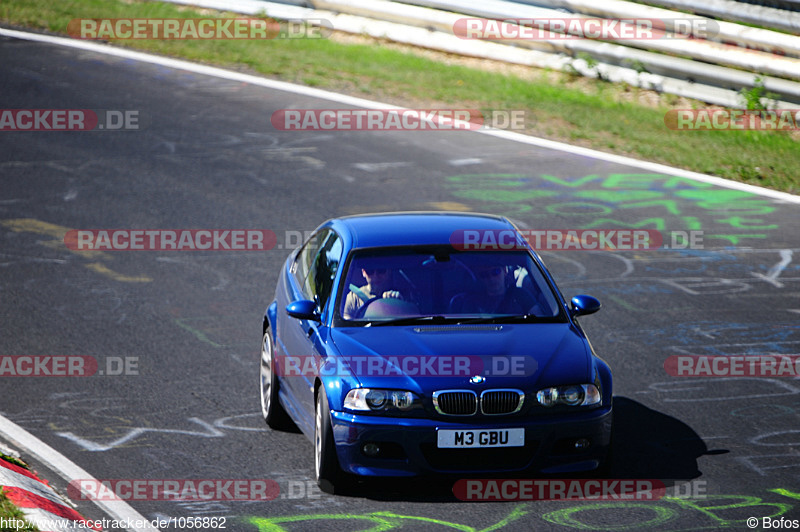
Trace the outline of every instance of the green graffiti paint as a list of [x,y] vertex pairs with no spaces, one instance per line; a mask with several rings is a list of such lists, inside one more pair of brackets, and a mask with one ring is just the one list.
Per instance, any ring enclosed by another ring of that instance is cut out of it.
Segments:
[[[637,307],[631,304],[623,299],[613,295],[609,295],[608,297],[615,302],[620,306],[630,311],[635,312],[644,312],[645,310]],[[665,309],[661,309],[662,311]]]
[[457,191],[453,194],[459,198],[463,199],[487,201],[500,202],[510,202],[527,201],[540,198],[557,196],[557,192],[547,191],[525,190],[501,190],[492,189],[488,190],[469,190]]
[[607,176],[603,181],[602,186],[606,188],[650,188],[654,180],[663,181],[663,188],[669,189],[686,188],[692,189],[701,188],[711,188],[710,184],[698,182],[684,178],[648,173],[642,174],[614,173]]
[[[543,519],[553,524],[587,530],[627,530],[633,528],[658,526],[674,518],[678,513],[674,510],[664,506],[641,503],[623,502],[614,502],[612,503],[600,503],[567,508],[547,513],[542,515]],[[597,523],[588,524],[576,517],[580,514],[600,510],[614,510],[617,509],[643,509],[652,513],[653,517],[646,521],[642,521],[631,524],[621,524],[609,525]]]
[[596,203],[586,202],[565,202],[561,203],[550,204],[546,208],[547,213],[571,216],[597,215],[613,213],[613,208]]
[[761,220],[759,219],[742,218],[742,217],[735,216],[728,218],[715,220],[716,222],[730,224],[732,227],[748,229],[765,230],[776,229],[779,227],[775,224],[760,224]]
[[795,499],[800,500],[800,493],[791,492],[791,491],[784,489],[779,488],[777,489],[773,489],[769,491],[791,498]]
[[[604,502],[568,507],[542,514],[541,518],[551,524],[582,530],[626,531],[652,528],[682,518],[691,518],[693,522],[692,530],[740,527],[746,524],[747,518],[753,516],[778,518],[794,508],[788,503],[766,501],[760,497],[744,495],[716,495],[703,499],[693,499],[667,496],[657,502]],[[244,520],[256,527],[259,532],[289,532],[292,524],[314,521],[343,521],[348,520],[364,522],[368,527],[362,532],[378,532],[423,526],[427,529],[433,526],[465,532],[492,532],[502,529],[530,513],[526,508],[535,508],[520,503],[505,518],[481,530],[472,526],[424,516],[404,515],[383,511],[360,514],[311,514],[270,517],[249,516]],[[631,510],[630,515],[638,517],[638,521],[620,524],[617,510]],[[792,499],[800,500],[800,494],[784,489],[771,489],[770,492]],[[615,516],[613,520],[609,521],[611,515]]]
[[[745,525],[748,516],[736,519],[724,517],[725,511],[731,513],[746,508],[758,508],[758,510],[750,510],[749,514],[764,517],[778,517],[790,510],[793,506],[783,503],[764,502],[760,497],[733,495],[718,495],[701,501],[671,497],[665,497],[664,500],[674,503],[684,508],[698,511],[714,520],[721,527],[728,527]],[[765,508],[776,508],[775,512],[771,514],[765,514]],[[714,505],[708,503],[715,503],[720,500],[726,503]],[[728,502],[730,501],[742,501],[740,502]]]
[[365,521],[374,525],[362,532],[382,532],[402,528],[405,524],[413,527],[414,523],[428,526],[435,525],[463,532],[491,532],[503,528],[527,514],[524,508],[525,504],[521,504],[515,507],[510,514],[493,525],[479,530],[471,526],[428,517],[403,515],[387,512],[374,512],[366,514],[311,514],[268,518],[260,517],[249,517],[245,520],[255,526],[259,532],[289,532],[282,525],[309,521],[332,520],[350,520]]
[[581,188],[589,183],[602,180],[603,178],[595,174],[594,174],[575,179],[563,179],[550,175],[541,175],[540,178],[557,185],[564,187],[577,188]]
[[576,197],[599,201],[607,203],[617,203],[627,201],[642,201],[649,200],[661,197],[661,193],[653,191],[639,190],[618,191],[614,190],[595,190],[591,191],[578,191],[573,195]]
[[372,514],[362,515],[340,514],[314,514],[310,515],[303,515],[278,518],[267,518],[251,517],[246,519],[252,524],[256,526],[259,532],[286,532],[286,529],[281,524],[321,520],[362,520],[377,524],[371,528],[365,529],[362,532],[382,532],[394,529],[398,525],[395,521],[381,518]]
[[607,218],[602,218],[581,226],[581,228],[590,229],[598,227],[602,228],[613,227],[642,228],[653,228],[659,231],[663,231],[667,229],[667,224],[663,218],[648,218],[634,223]]
[[173,321],[180,327],[186,330],[192,334],[197,337],[197,339],[214,347],[218,348],[223,346],[209,339],[207,335],[201,330],[191,326],[186,322],[196,318],[175,318]]
[[470,186],[478,186],[486,184],[498,187],[523,187],[531,180],[522,174],[493,174],[464,174],[445,178],[449,183],[462,184]]
[[[658,230],[705,231],[704,238],[734,245],[753,239],[765,239],[769,231],[777,230],[779,226],[761,218],[774,212],[776,208],[770,201],[747,192],[716,187],[710,184],[672,176],[645,173],[641,174],[616,173],[605,176],[594,174],[577,177],[559,177],[547,174],[539,175],[486,173],[488,174],[466,174],[446,177],[446,185],[455,197],[480,204],[479,209],[530,220],[564,217],[574,221],[574,228],[590,229],[601,227],[650,228]],[[699,217],[685,211],[690,208],[702,210],[711,217]],[[627,212],[626,221],[617,219],[614,212]],[[635,217],[642,212],[644,217]]]
[[[665,497],[656,503],[610,502],[571,507],[544,514],[542,518],[550,523],[583,530],[632,530],[648,528],[660,525],[677,518],[691,516],[695,522],[693,529],[714,529],[746,526],[747,517],[753,516],[777,518],[792,510],[792,505],[780,502],[770,502],[754,496],[738,495],[717,495],[704,499],[694,499],[675,497]],[[604,515],[595,515],[596,521],[608,516],[611,511],[619,509],[644,510],[651,513],[637,522],[627,523],[607,524],[591,521],[591,512],[602,512]],[[772,489],[771,492],[800,500],[800,494],[783,489]],[[705,525],[697,520],[706,517]]]

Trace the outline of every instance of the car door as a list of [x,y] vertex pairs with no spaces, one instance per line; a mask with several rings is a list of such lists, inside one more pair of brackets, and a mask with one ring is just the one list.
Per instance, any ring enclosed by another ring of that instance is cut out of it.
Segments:
[[341,261],[343,249],[342,241],[334,231],[326,229],[315,235],[297,256],[297,265],[294,272],[295,286],[298,290],[297,299],[308,299],[316,302],[318,311],[323,319],[322,323],[311,320],[302,320],[289,317],[285,320],[287,344],[291,344],[291,354],[293,358],[293,365],[287,370],[283,380],[289,388],[290,392],[299,403],[303,424],[307,423],[313,433],[313,415],[315,407],[313,388],[317,370],[325,357],[325,344],[327,336],[322,330],[330,313],[328,309],[332,294],[334,281]]

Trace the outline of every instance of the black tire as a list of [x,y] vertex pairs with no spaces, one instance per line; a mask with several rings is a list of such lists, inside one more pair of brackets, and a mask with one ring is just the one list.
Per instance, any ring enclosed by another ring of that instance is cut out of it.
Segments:
[[273,340],[268,328],[262,338],[260,370],[260,391],[262,415],[267,425],[274,429],[285,429],[291,426],[291,420],[278,399],[279,385],[275,375],[274,351]]
[[614,465],[614,432],[612,427],[608,448],[605,456],[596,470],[596,475],[600,478],[613,478],[615,470]]
[[339,465],[332,433],[330,411],[324,387],[320,386],[317,396],[315,414],[315,436],[314,440],[315,456],[315,478],[321,490],[330,494],[341,491],[345,486],[345,477]]

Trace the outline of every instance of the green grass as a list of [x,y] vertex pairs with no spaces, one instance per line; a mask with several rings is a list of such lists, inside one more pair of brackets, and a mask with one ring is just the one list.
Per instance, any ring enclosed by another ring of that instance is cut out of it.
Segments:
[[38,531],[38,528],[26,521],[24,527],[18,528],[9,526],[9,520],[24,520],[24,514],[10,501],[8,499],[3,489],[0,488],[0,521],[5,526],[0,526],[0,532],[18,532],[22,531],[29,532],[33,532]]
[[[114,44],[239,70],[249,70],[273,78],[414,107],[441,107],[515,110],[522,109],[534,117],[527,132],[609,152],[617,153],[789,192],[800,193],[800,148],[797,133],[738,131],[672,131],[664,125],[664,115],[677,98],[663,95],[658,106],[638,104],[625,96],[638,94],[638,89],[562,75],[559,82],[548,81],[545,72],[525,78],[442,62],[381,44],[346,44],[330,39],[277,39],[273,40],[168,41],[126,40]],[[0,18],[4,23],[65,34],[68,22],[75,18],[167,18],[235,15],[192,11],[170,3],[111,0],[5,0],[0,5]]]
[[[39,529],[26,521],[24,526],[19,528],[10,526],[9,520],[24,520],[24,515],[20,509],[7,498],[4,488],[0,485],[0,523],[3,523],[0,527],[0,532],[17,532],[21,531],[28,532],[35,532]],[[24,462],[0,452],[0,460],[4,460],[28,470],[28,466]]]
[[[27,522],[22,528],[10,527],[9,519],[24,520],[24,515],[21,510],[8,499],[3,486],[0,486],[0,523],[4,524],[0,528],[0,532],[16,532],[20,531],[31,532],[39,531],[37,527]],[[4,460],[28,470],[28,465],[16,458],[0,452],[0,460]]]

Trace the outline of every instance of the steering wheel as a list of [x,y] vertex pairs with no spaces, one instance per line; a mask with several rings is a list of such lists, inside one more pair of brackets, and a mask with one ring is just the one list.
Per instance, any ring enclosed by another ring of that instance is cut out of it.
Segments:
[[[366,318],[366,313],[373,309],[371,318],[383,318],[406,317],[420,314],[418,307],[415,303],[408,301],[401,297],[373,297],[366,301],[354,314],[354,319],[361,319]],[[377,305],[372,305],[377,301],[382,301]]]
[[353,319],[361,319],[363,318],[367,308],[370,304],[380,299],[380,296],[373,296],[363,303],[363,305],[357,309],[353,316]]

